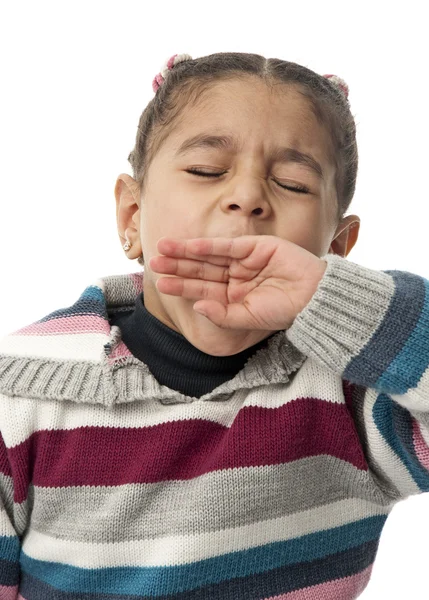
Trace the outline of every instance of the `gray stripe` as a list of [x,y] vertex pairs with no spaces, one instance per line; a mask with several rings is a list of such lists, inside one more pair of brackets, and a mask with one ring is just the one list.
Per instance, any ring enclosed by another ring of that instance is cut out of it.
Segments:
[[316,457],[309,457],[286,464],[218,471],[187,481],[170,481],[153,484],[138,484],[113,487],[96,487],[34,488],[34,507],[32,513],[32,529],[58,538],[95,543],[119,542],[137,539],[147,539],[170,535],[188,535],[241,526],[294,513],[347,498],[361,498],[380,506],[382,514],[390,512],[392,501],[381,494],[375,485],[370,474],[360,471],[348,463],[327,455]]
[[13,496],[14,490],[12,477],[3,473],[0,473],[0,502],[4,507],[10,518],[13,511]]
[[19,536],[23,534],[27,526],[28,518],[28,506],[31,501],[28,497],[24,502],[19,504],[13,502],[13,498],[14,490],[12,477],[4,474],[0,472],[0,506],[2,505],[12,525]]
[[[384,319],[395,292],[395,285],[393,277],[383,272],[370,269],[349,261],[337,255],[330,254],[324,257],[328,263],[327,269],[313,297],[286,332],[288,339],[302,352],[335,373],[343,373],[344,379],[369,382],[362,374],[364,367],[360,362],[357,377],[348,377],[347,369],[353,359],[361,354]],[[375,362],[368,362],[372,368]]]

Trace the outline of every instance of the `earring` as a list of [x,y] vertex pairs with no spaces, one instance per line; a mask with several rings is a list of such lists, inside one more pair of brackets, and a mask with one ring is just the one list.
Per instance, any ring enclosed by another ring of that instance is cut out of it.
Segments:
[[132,244],[127,240],[125,244],[123,246],[124,251],[128,251],[131,248]]

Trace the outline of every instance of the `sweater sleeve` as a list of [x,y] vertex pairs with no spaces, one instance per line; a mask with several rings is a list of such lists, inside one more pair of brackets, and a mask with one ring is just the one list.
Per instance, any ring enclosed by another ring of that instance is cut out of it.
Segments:
[[11,471],[8,460],[6,447],[0,431],[0,600],[14,600],[18,598],[18,591],[20,571],[19,569],[20,541],[17,533],[13,525],[13,483]]
[[369,465],[385,492],[398,500],[429,490],[429,281],[418,275],[403,271],[377,271],[359,265],[337,255],[328,254],[321,258],[327,262],[327,268],[312,299],[296,318],[286,333],[288,340],[305,355],[341,376],[350,402],[349,407]]

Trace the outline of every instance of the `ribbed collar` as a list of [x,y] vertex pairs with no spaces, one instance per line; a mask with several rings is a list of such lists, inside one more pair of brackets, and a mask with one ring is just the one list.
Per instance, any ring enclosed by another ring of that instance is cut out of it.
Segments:
[[[144,308],[142,291],[144,272],[99,277],[85,288],[76,302],[69,307],[56,310],[38,321],[9,334],[0,340],[0,393],[10,396],[70,401],[80,403],[111,405],[136,401],[158,402],[165,404],[228,400],[233,394],[242,390],[279,383],[287,384],[290,375],[298,371],[306,358],[286,337],[286,331],[280,331],[256,345],[232,357],[212,357],[194,347],[182,336],[159,321]],[[119,312],[129,316],[123,323],[124,340],[121,328],[109,321]]]
[[182,335],[164,324],[147,310],[144,303],[144,297],[143,292],[137,296],[134,311],[125,313],[116,313],[110,318],[110,323],[118,326],[121,330],[121,338],[133,355],[146,364],[159,383],[189,396],[198,398],[211,391],[227,380],[231,379],[242,369],[249,358],[259,350],[266,347],[270,338],[274,336],[276,332],[260,342],[234,355],[228,356],[214,356],[203,352],[197,348]]

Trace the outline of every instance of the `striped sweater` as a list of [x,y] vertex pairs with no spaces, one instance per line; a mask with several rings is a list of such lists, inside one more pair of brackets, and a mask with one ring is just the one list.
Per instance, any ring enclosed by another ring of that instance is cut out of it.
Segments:
[[0,600],[144,600],[214,600],[347,600],[359,597],[369,580],[383,527],[394,504],[406,497],[429,490],[429,280],[404,271],[376,271],[328,253],[327,269],[311,301],[287,330],[276,333],[235,376],[197,399],[162,385],[121,339],[121,329],[108,321],[114,309],[132,307],[143,286],[143,272],[102,277],[87,287],[74,304],[3,337],[0,342]]

